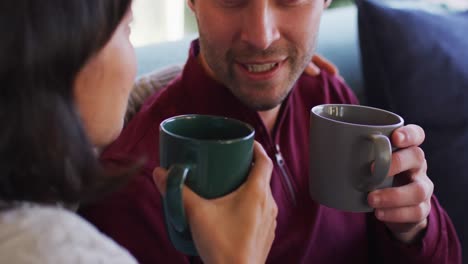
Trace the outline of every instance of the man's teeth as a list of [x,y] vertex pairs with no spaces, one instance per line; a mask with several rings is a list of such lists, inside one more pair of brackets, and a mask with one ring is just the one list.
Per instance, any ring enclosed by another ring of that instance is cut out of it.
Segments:
[[256,73],[269,71],[278,65],[278,63],[269,63],[267,64],[247,64],[245,65],[247,70],[250,72]]

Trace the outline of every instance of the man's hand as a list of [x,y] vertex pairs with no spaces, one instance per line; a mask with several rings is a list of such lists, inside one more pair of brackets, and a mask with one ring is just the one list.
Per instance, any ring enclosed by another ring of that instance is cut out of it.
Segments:
[[[184,206],[194,241],[197,249],[204,263],[265,263],[275,236],[276,220],[278,209],[271,192],[270,182],[273,166],[271,161],[259,143],[255,141],[254,150],[254,162],[246,182],[233,192],[217,199],[209,200],[202,198],[185,186],[183,192]],[[153,178],[160,192],[164,195],[166,187],[167,173],[163,168],[156,168],[153,173]]]
[[391,137],[392,145],[400,149],[393,153],[389,175],[394,177],[394,187],[372,191],[368,196],[369,203],[375,210],[375,215],[379,220],[383,221],[392,232],[396,238],[405,243],[410,243],[417,239],[420,234],[427,228],[427,218],[431,209],[431,197],[433,193],[433,183],[426,174],[427,166],[423,150],[419,146],[424,141],[425,133],[421,127],[414,125],[407,125],[394,131]]

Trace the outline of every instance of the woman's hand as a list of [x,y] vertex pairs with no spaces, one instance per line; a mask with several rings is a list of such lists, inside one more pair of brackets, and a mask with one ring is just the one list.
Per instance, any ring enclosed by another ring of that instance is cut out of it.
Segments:
[[[255,141],[254,146],[254,161],[249,175],[245,183],[232,193],[216,199],[209,200],[202,198],[185,186],[183,193],[184,206],[194,241],[199,254],[205,263],[265,263],[275,236],[276,220],[278,210],[270,189],[270,182],[273,165],[261,145]],[[153,178],[160,192],[164,195],[166,187],[167,172],[161,168],[156,168],[153,173]]]
[[307,66],[304,71],[305,71],[305,73],[311,76],[316,76],[320,74],[321,70],[322,69],[329,73],[330,74],[335,76],[341,79],[344,79],[339,75],[339,71],[337,67],[330,61],[318,54],[314,54],[311,61]]

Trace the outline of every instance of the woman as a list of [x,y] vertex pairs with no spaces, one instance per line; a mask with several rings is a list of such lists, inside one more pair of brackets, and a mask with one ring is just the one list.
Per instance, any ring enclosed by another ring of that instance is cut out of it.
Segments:
[[[0,32],[2,36],[0,43],[0,121],[2,125],[0,132],[0,263],[136,263],[135,259],[126,251],[68,209],[81,202],[95,198],[97,193],[113,189],[132,173],[132,168],[117,173],[110,173],[99,167],[94,150],[109,143],[117,137],[122,127],[127,101],[135,76],[135,56],[129,38],[132,15],[130,10],[131,0],[17,0],[0,2]],[[272,166],[262,148],[255,143],[255,163],[246,183],[233,193],[216,200],[204,200],[187,189],[184,201],[195,242],[204,261],[208,263],[229,261],[264,262],[272,243],[276,224],[276,206],[270,192],[269,182]],[[212,222],[223,223],[220,232],[207,234]],[[229,234],[240,225],[250,227],[245,234]],[[154,175],[159,187],[164,188],[160,175],[165,173],[157,168]],[[203,208],[204,215],[197,214],[193,207]]]

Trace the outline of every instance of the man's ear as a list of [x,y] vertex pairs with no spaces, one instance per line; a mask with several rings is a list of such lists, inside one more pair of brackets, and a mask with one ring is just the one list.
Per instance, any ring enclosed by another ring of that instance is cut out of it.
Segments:
[[[324,0],[325,2],[325,8],[328,8],[331,4],[333,0]],[[190,1],[192,0],[188,0]]]
[[[187,4],[192,11],[193,13],[194,11],[194,4],[195,0],[187,0]],[[327,0],[325,1],[329,1],[331,0]]]

